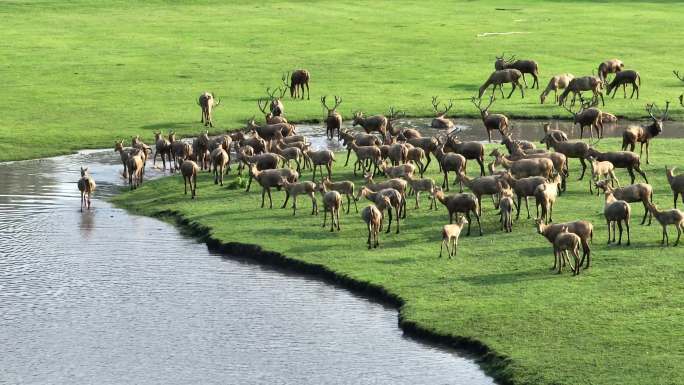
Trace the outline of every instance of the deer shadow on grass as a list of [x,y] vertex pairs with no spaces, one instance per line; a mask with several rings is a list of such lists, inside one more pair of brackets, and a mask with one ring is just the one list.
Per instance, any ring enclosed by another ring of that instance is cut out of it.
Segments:
[[544,280],[553,279],[559,276],[558,274],[554,274],[547,268],[540,267],[532,270],[525,270],[510,272],[477,275],[460,278],[460,280],[471,284],[483,286],[506,284],[516,283],[525,281]]

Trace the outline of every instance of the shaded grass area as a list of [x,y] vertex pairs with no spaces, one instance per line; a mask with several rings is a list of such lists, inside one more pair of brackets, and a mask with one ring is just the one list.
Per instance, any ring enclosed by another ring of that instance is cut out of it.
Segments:
[[[321,227],[323,216],[310,216],[310,201],[300,198],[298,215],[293,219],[291,209],[260,209],[260,189],[255,187],[252,193],[215,186],[207,173],[201,174],[197,201],[184,196],[181,177],[174,176],[147,183],[137,191],[123,193],[113,199],[116,204],[143,215],[162,216],[172,212],[194,225],[209,229],[210,236],[220,241],[254,244],[297,260],[322,266],[350,279],[379,286],[404,300],[401,319],[437,334],[480,341],[506,360],[505,367],[494,366],[499,362],[485,361],[485,368],[505,383],[527,384],[672,384],[684,382],[684,372],[681,324],[684,319],[684,246],[664,248],[659,245],[661,229],[656,222],[651,227],[637,225],[643,213],[641,204],[633,204],[632,247],[607,246],[602,197],[589,196],[586,179],[578,183],[579,162],[572,160],[568,192],[558,200],[554,213],[555,222],[585,219],[594,223],[593,267],[576,277],[552,274],[552,246],[534,230],[533,219],[515,221],[513,234],[502,233],[490,199],[484,199],[483,236],[461,237],[458,259],[438,259],[441,226],[449,221],[446,210],[428,211],[428,198],[423,198],[420,210],[413,210],[412,199],[401,234],[380,235],[381,248],[370,251],[366,250],[366,229],[358,214],[341,215],[342,232],[331,233]],[[684,140],[654,140],[652,147],[652,165],[642,165],[655,191],[654,201],[661,207],[672,207],[672,197],[664,172],[664,165],[677,165]],[[334,178],[362,181],[342,166],[342,154],[338,154]],[[616,149],[620,144],[614,138],[599,142],[598,149]],[[282,204],[285,193],[275,192],[274,205]],[[630,182],[627,173],[620,169],[618,176],[623,184]],[[469,175],[477,175],[477,164],[469,164]],[[434,164],[429,175],[437,177]],[[302,178],[312,178],[309,171]]]
[[[578,76],[590,74],[602,60],[618,56],[631,68],[640,70],[644,82],[640,101],[617,98],[607,104],[606,111],[633,118],[644,116],[645,102],[674,100],[684,89],[670,71],[682,66],[680,54],[684,49],[684,42],[671,34],[680,28],[684,4],[676,2],[542,2],[527,0],[506,7],[498,2],[431,2],[429,6],[419,2],[291,2],[119,1],[88,1],[67,2],[41,1],[0,1],[0,22],[4,26],[0,55],[4,86],[0,88],[3,110],[0,119],[0,161],[50,156],[80,149],[110,147],[115,139],[138,134],[151,139],[152,131],[173,129],[184,135],[196,134],[201,128],[196,98],[204,90],[214,91],[224,102],[215,113],[216,132],[243,127],[246,120],[257,112],[255,101],[267,87],[279,85],[281,72],[304,66],[312,72],[312,101],[286,101],[286,113],[293,122],[323,118],[317,97],[323,94],[339,94],[345,99],[340,111],[348,118],[355,109],[380,114],[391,104],[413,116],[431,115],[430,96],[455,99],[453,115],[474,116],[477,112],[468,101],[493,69],[494,56],[503,52],[539,61],[542,89],[553,74],[571,72]],[[560,107],[538,105],[539,90],[529,91],[524,101],[518,97],[496,103],[492,110],[516,117],[568,116]],[[485,32],[524,32],[524,34],[477,36]],[[682,119],[681,107],[673,108],[672,117]]]

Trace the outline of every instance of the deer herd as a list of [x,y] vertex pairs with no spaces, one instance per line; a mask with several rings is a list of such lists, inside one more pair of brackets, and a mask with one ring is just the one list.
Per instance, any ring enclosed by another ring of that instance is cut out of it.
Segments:
[[[476,223],[482,236],[483,197],[490,196],[494,210],[499,217],[502,231],[512,232],[524,199],[528,218],[532,218],[528,204],[528,198],[534,198],[536,210],[536,230],[553,245],[554,261],[553,269],[559,273],[566,264],[575,275],[590,266],[594,226],[587,220],[552,224],[553,206],[562,203],[561,196],[566,190],[570,159],[577,159],[582,168],[578,180],[582,180],[589,164],[589,193],[602,191],[605,197],[603,211],[608,230],[608,243],[620,244],[626,231],[626,245],[630,245],[631,202],[641,202],[644,207],[643,225],[654,216],[663,228],[662,243],[670,244],[666,226],[673,225],[677,231],[677,245],[684,227],[684,212],[676,209],[678,194],[684,199],[684,175],[674,175],[674,169],[666,168],[667,179],[674,195],[674,209],[659,210],[652,201],[653,189],[641,167],[641,154],[646,146],[646,163],[649,163],[649,142],[663,131],[663,123],[667,120],[670,103],[666,102],[663,112],[654,103],[646,104],[646,112],[652,121],[646,126],[628,126],[624,131],[621,151],[600,152],[583,140],[569,140],[567,134],[546,124],[541,142],[547,149],[538,148],[533,142],[512,139],[509,118],[501,113],[490,113],[497,87],[502,95],[505,82],[512,84],[509,99],[518,87],[523,98],[527,87],[526,73],[533,78],[531,88],[539,88],[539,66],[534,60],[520,60],[496,56],[495,69],[471,101],[479,113],[487,133],[487,140],[492,143],[492,131],[498,132],[506,152],[494,148],[485,173],[485,148],[481,142],[460,140],[453,129],[455,123],[446,116],[453,109],[453,99],[442,103],[436,96],[431,99],[435,116],[430,126],[444,131],[434,136],[423,136],[419,130],[398,128],[396,120],[404,115],[390,106],[390,114],[366,115],[360,111],[353,112],[351,127],[359,126],[363,131],[343,130],[343,117],[339,110],[344,100],[338,96],[320,98],[327,139],[340,141],[347,151],[345,168],[354,152],[353,174],[362,174],[364,183],[336,179],[333,174],[334,153],[329,150],[314,150],[306,137],[296,134],[296,126],[286,120],[283,100],[288,90],[292,99],[309,99],[310,71],[299,69],[283,75],[281,87],[265,90],[268,96],[257,100],[257,106],[265,118],[261,125],[252,117],[243,130],[212,137],[205,131],[192,141],[178,141],[172,131],[166,138],[160,131],[155,133],[153,164],[161,157],[163,170],[181,171],[187,196],[189,184],[192,199],[197,198],[197,176],[203,171],[213,172],[215,184],[223,185],[224,175],[235,164],[239,176],[245,168],[249,178],[247,193],[253,180],[262,188],[261,208],[269,199],[269,208],[273,207],[273,189],[285,192],[284,209],[291,198],[293,215],[297,216],[297,197],[304,194],[312,203],[311,215],[319,215],[318,194],[323,204],[323,228],[330,213],[330,232],[341,230],[340,212],[349,214],[352,202],[358,214],[357,202],[364,197],[371,203],[360,212],[367,229],[367,248],[378,248],[385,215],[389,218],[385,233],[390,233],[393,221],[396,234],[400,234],[400,222],[407,219],[407,196],[415,195],[414,210],[420,210],[419,193],[424,192],[430,199],[429,211],[438,210],[438,202],[447,208],[450,223],[443,226],[440,257],[445,246],[449,257],[455,256],[461,231],[470,236],[471,224]],[[597,76],[574,77],[570,72],[553,76],[539,98],[542,105],[552,90],[556,101],[572,115],[573,122],[580,127],[580,139],[588,126],[590,137],[603,138],[603,122],[616,121],[615,117],[599,109],[598,104],[605,106],[603,88],[614,97],[619,87],[633,86],[631,97],[639,98],[640,76],[637,71],[625,69],[622,61],[614,59],[600,63]],[[132,190],[142,185],[146,162],[153,149],[134,136],[130,149],[121,140],[114,143],[123,165],[123,173]],[[212,92],[203,92],[198,99],[203,125],[213,127],[213,110],[222,103]],[[82,206],[90,207],[90,196],[96,185],[85,168],[78,186],[82,193]],[[441,185],[425,175],[433,155],[443,178]],[[618,168],[626,169],[631,179],[631,185],[621,186],[615,173]],[[467,160],[477,161],[480,171],[476,178],[466,175]],[[459,184],[459,193],[449,194],[449,174],[454,174],[452,185]],[[303,172],[311,170],[311,181],[303,181]],[[635,184],[635,171],[645,181]],[[483,95],[491,87],[491,94],[483,103]],[[585,99],[581,92],[591,92],[591,99]],[[637,143],[641,145],[639,155],[633,152]],[[684,80],[675,70],[675,77]]]

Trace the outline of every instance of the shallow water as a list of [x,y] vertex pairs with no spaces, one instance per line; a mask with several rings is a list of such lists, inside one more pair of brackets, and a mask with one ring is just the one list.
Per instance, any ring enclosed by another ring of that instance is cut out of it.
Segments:
[[[579,127],[568,120],[542,120],[530,119],[520,120],[512,119],[510,128],[513,138],[532,141],[541,146],[539,142],[544,135],[543,124],[550,123],[552,129],[560,129],[567,133],[570,139],[579,139],[580,134]],[[478,141],[487,142],[487,134],[480,119],[460,119],[453,119],[455,124],[454,129],[461,140]],[[330,141],[325,138],[325,131],[322,124],[297,124],[297,133],[310,137],[314,148],[331,148],[337,150],[342,150],[342,146],[336,140]],[[424,135],[434,135],[443,134],[448,131],[430,128],[431,118],[404,118],[396,121],[394,125],[399,128],[416,128]],[[633,121],[621,120],[616,123],[604,123],[604,137],[621,137],[624,128],[633,125],[648,125],[651,121]],[[664,125],[664,130],[658,138],[684,138],[684,122],[667,121]],[[492,141],[500,142],[501,136],[497,131],[492,131]],[[344,121],[343,128],[352,129],[351,121]],[[584,133],[585,138],[589,136],[589,132],[586,127]],[[358,126],[354,130],[358,131],[362,129]]]
[[[326,283],[241,260],[211,254],[205,246],[181,235],[172,225],[150,218],[130,215],[101,199],[116,193],[122,184],[118,155],[110,151],[85,152],[65,157],[0,164],[0,371],[0,382],[48,384],[229,384],[321,384],[325,383],[430,384],[493,384],[471,359],[465,358],[455,352],[419,343],[403,336],[397,325],[397,310],[374,303]],[[88,165],[98,185],[93,211],[80,213],[76,182],[80,165]],[[160,175],[148,165],[147,178]]]

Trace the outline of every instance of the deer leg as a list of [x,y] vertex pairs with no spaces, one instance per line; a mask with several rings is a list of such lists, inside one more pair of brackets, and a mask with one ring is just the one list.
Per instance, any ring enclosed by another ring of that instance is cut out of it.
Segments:
[[645,143],[646,147],[646,163],[649,164],[650,164],[650,159],[649,161],[650,155],[649,147],[650,143],[649,141],[648,141]]
[[347,155],[345,163],[345,165],[343,166],[347,167],[348,165],[349,157],[350,159],[351,148],[348,148],[347,151]]
[[[286,198],[281,208],[285,208],[290,197],[290,193],[286,190],[285,192],[286,194]],[[294,206],[295,198],[295,197],[293,197],[293,204]]]
[[620,245],[621,244],[622,234],[623,236],[623,231],[622,220],[618,220],[619,221],[616,221],[618,226],[619,232],[619,234],[618,243],[616,244]]
[[626,84],[624,84],[622,85],[623,91],[623,98],[626,99]]
[[[510,99],[512,95],[516,88],[516,83],[512,83],[512,89],[507,98],[508,99]],[[522,88],[521,89],[522,91]]]
[[392,209],[390,206],[387,211],[388,211],[389,216],[389,220],[387,228],[386,233],[389,233],[391,229],[391,226],[393,217],[392,213]]
[[529,210],[528,202],[528,198],[529,197],[525,196],[525,200],[527,213],[528,217],[526,218],[530,219],[531,217]]
[[448,176],[448,171],[446,170],[444,170],[444,176],[442,186],[443,190],[445,187],[446,191],[449,191]]
[[522,73],[522,78],[526,89],[527,87],[528,89],[528,86],[526,82],[525,73]]
[[325,228],[327,219],[327,216],[328,208],[324,208],[324,221],[322,227]]
[[484,163],[482,158],[477,158],[476,160],[478,163],[480,167],[481,171],[481,176],[485,176],[485,172]]
[[[401,202],[399,207],[395,209],[396,213],[396,234],[399,234],[400,232],[400,218]],[[404,214],[405,216],[405,212],[404,210]]]
[[634,184],[635,178],[635,176],[632,168],[631,167],[627,169],[629,174],[631,178],[631,184]]
[[674,246],[677,246],[679,243],[682,231],[681,226],[681,224],[677,224],[676,227],[678,234],[676,242],[675,241]]
[[[677,200],[679,193],[677,192],[672,193],[674,194],[674,207],[676,210],[677,206]],[[646,203],[644,203],[645,209],[646,207]],[[684,201],[684,197],[683,195],[683,199]]]
[[520,209],[521,205],[521,196],[518,195],[517,198],[516,211],[516,220],[519,220]]
[[[304,83],[305,87],[306,85],[307,95],[307,100],[310,100],[310,93],[309,86],[308,82]],[[303,90],[302,89],[302,94],[303,94]],[[302,96],[303,99],[303,95]]]
[[627,246],[630,246],[631,240],[630,233],[629,218],[628,218],[626,219],[625,220],[625,224],[627,232]]
[[535,87],[536,84],[536,88],[539,89],[538,77],[536,73],[532,73],[533,79],[534,77],[533,88]]
[[[643,177],[646,183],[649,183],[644,171],[640,169],[639,165],[635,166],[635,170]],[[648,150],[647,152],[647,157],[648,155]]]
[[[661,235],[662,233],[661,240],[661,246],[665,244],[665,240],[667,236],[666,229],[666,228],[663,224]],[[669,240],[668,243],[669,245]]]

